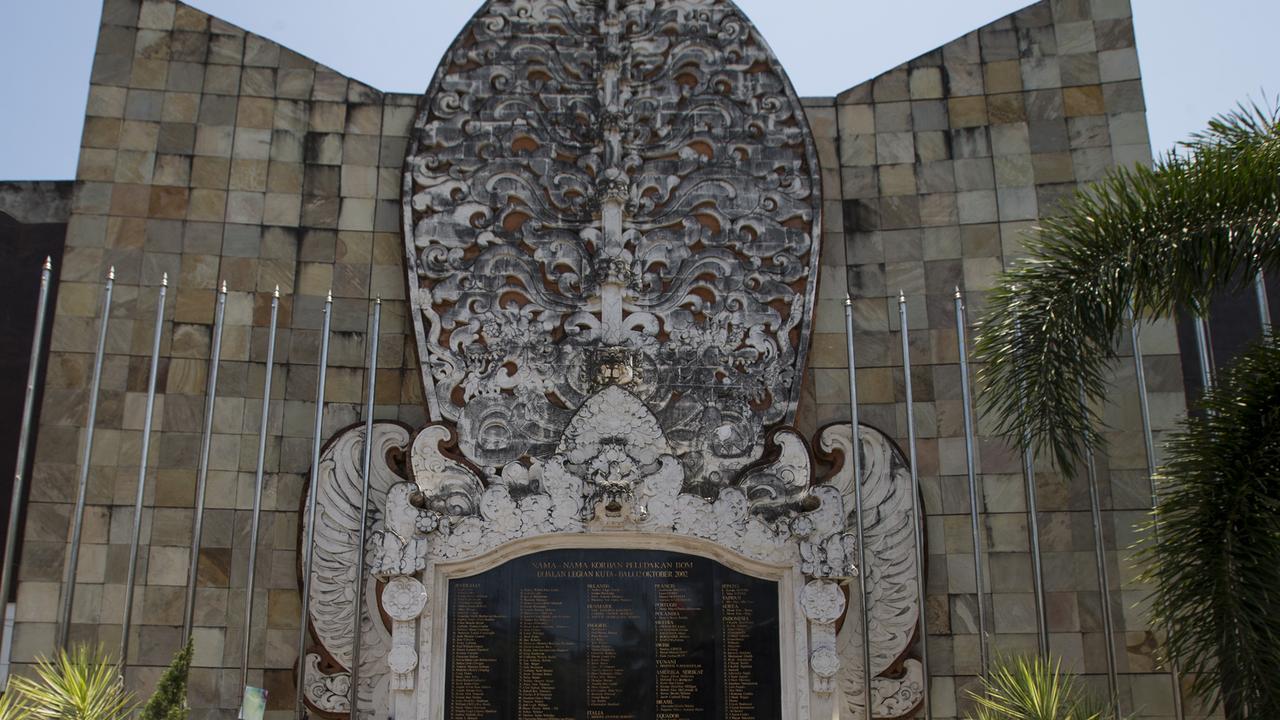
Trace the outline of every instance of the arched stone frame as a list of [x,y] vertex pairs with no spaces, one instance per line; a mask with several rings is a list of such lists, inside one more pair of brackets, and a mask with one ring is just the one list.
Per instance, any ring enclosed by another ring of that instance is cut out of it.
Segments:
[[[397,718],[423,718],[412,700],[415,690],[427,688],[418,659],[432,660],[419,644],[420,615],[430,605],[423,572],[440,564],[474,562],[519,541],[545,537],[548,543],[589,543],[600,537],[624,537],[629,544],[705,542],[765,566],[793,568],[800,607],[807,621],[808,691],[796,693],[797,713],[828,716],[862,717],[858,622],[837,625],[846,609],[857,613],[857,603],[847,603],[840,585],[853,575],[854,543],[849,528],[852,464],[837,460],[852,451],[848,424],[827,426],[814,441],[821,457],[833,463],[829,475],[814,478],[812,449],[794,429],[780,428],[770,435],[765,461],[747,469],[712,499],[687,492],[680,463],[661,451],[665,442],[641,406],[616,387],[583,410],[592,419],[591,407],[605,407],[612,418],[628,417],[629,442],[618,445],[616,432],[602,432],[601,420],[572,424],[559,453],[543,462],[507,467],[501,477],[486,476],[457,452],[456,437],[451,427],[436,423],[414,433],[395,423],[376,423],[375,486],[386,490],[376,494],[365,553],[370,571],[386,583],[380,597],[365,596],[361,611],[367,622],[388,622],[389,643],[368,654],[362,666],[362,698]],[[877,719],[908,715],[921,700],[920,664],[909,657],[920,609],[915,601],[910,482],[904,459],[884,434],[863,426],[860,433],[870,566],[863,568],[887,590],[872,594],[871,610],[879,628],[872,658]],[[320,480],[320,518],[340,518],[353,501],[354,471],[363,447],[362,429],[354,428],[341,435],[325,452]],[[323,715],[345,715],[346,672],[340,668],[324,673],[314,663],[326,652],[339,657],[348,633],[326,634],[311,608],[322,655],[308,654],[308,703]],[[565,460],[576,454],[592,459],[610,455],[649,469],[620,486]],[[345,550],[333,560],[355,559],[349,528],[320,523],[317,542]],[[340,596],[342,584],[318,569],[312,583]]]

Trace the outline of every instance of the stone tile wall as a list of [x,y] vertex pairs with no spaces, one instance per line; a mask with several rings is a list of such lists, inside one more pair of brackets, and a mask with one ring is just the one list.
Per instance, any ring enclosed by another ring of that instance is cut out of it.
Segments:
[[[14,658],[21,666],[52,647],[103,280],[110,265],[117,273],[74,615],[73,639],[118,643],[154,311],[160,277],[170,275],[154,436],[128,682],[146,692],[178,644],[217,283],[229,286],[197,611],[197,654],[191,689],[195,717],[230,717],[240,700],[238,671],[251,503],[271,292],[279,285],[282,297],[270,425],[250,680],[271,690],[270,711],[282,719],[291,707],[297,613],[297,512],[308,466],[322,303],[332,287],[335,316],[325,436],[361,419],[369,301],[384,298],[376,416],[420,426],[426,417],[406,313],[399,214],[400,171],[416,97],[381,93],[257,36],[172,0],[106,0],[95,60],[51,352],[21,573]],[[1128,0],[1045,0],[833,98],[807,102],[824,169],[826,228],[814,348],[799,424],[808,431],[848,417],[842,304],[846,289],[854,294],[863,420],[902,440],[906,434],[896,295],[907,293],[921,471],[929,520],[930,641],[936,718],[957,717],[978,662],[952,291],[959,284],[975,315],[996,273],[1018,255],[1021,234],[1076,188],[1114,165],[1150,159]],[[1119,366],[1109,455],[1100,459],[1125,703],[1149,718],[1171,717],[1169,676],[1157,673],[1127,549],[1149,502],[1132,369]],[[1043,464],[1037,473],[1053,650],[1098,682],[1105,669],[1084,481],[1060,477]],[[991,435],[983,422],[979,445],[995,646],[1001,653],[1035,649],[1024,492],[1017,453]],[[1167,430],[1184,402],[1173,328],[1161,324],[1143,333],[1157,427]]]
[[179,645],[216,289],[224,279],[229,288],[196,611],[196,662],[191,695],[197,718],[218,707],[226,717],[239,705],[238,671],[250,520],[271,295],[278,285],[282,296],[272,392],[250,681],[270,689],[271,710],[290,709],[298,616],[297,510],[308,471],[323,301],[332,288],[335,314],[324,435],[361,420],[370,301],[383,297],[375,416],[420,425],[425,421],[418,372],[407,325],[399,212],[400,170],[416,97],[383,94],[264,39],[181,4],[164,0],[106,0],[97,48],[54,328],[19,587],[14,660],[25,664],[52,648],[104,278],[110,266],[118,273],[92,460],[71,638],[118,646],[155,306],[162,275],[169,275],[153,442],[151,446],[129,675],[130,686],[147,691]]
[[[861,420],[907,443],[898,292],[906,293],[921,482],[928,519],[929,639],[935,718],[958,717],[979,667],[975,591],[954,298],[955,287],[962,290],[972,325],[997,274],[1020,256],[1023,234],[1082,186],[1116,166],[1151,161],[1129,0],[1044,0],[831,98],[806,101],[824,169],[826,223],[814,347],[799,423],[806,431],[849,418],[843,303],[846,290],[853,295]],[[1142,718],[1172,718],[1172,684],[1153,659],[1154,637],[1142,609],[1147,590],[1138,582],[1130,550],[1151,503],[1131,351],[1126,346],[1115,372],[1115,391],[1103,413],[1110,426],[1108,453],[1098,458],[1123,704]],[[1105,693],[1106,664],[1087,490],[1084,477],[1064,477],[1040,458],[1036,475],[1051,651]],[[990,420],[979,418],[977,446],[992,644],[995,653],[1035,653],[1037,643],[1025,488],[1019,451],[993,435]],[[1155,428],[1167,432],[1185,407],[1175,329],[1166,323],[1143,329],[1143,348]]]

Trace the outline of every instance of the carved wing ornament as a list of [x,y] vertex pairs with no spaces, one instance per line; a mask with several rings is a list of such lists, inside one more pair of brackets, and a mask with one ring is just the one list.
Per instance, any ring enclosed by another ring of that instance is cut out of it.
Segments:
[[[431,627],[442,617],[431,589],[435,565],[475,560],[517,541],[548,535],[625,532],[712,543],[752,562],[787,570],[794,581],[798,686],[806,688],[799,718],[807,719],[809,691],[861,714],[852,673],[862,670],[842,584],[859,571],[873,578],[875,717],[898,717],[914,709],[911,648],[916,621],[909,478],[889,439],[867,428],[861,432],[870,562],[857,568],[849,469],[815,483],[813,451],[792,423],[809,346],[820,250],[822,197],[816,151],[802,106],[766,43],[730,0],[488,0],[459,35],[418,105],[403,176],[403,223],[411,313],[431,424],[412,433],[394,422],[375,425],[374,499],[366,548],[351,548],[364,430],[350,429],[331,441],[320,467],[318,542],[311,620],[317,645],[305,658],[307,702],[320,714],[345,715],[352,626],[358,608],[372,646],[362,654],[360,707],[385,715],[426,717],[425,686],[441,659]],[[853,436],[846,426],[826,429],[815,441],[825,453],[852,452]],[[379,582],[362,599],[349,596],[361,557]]]

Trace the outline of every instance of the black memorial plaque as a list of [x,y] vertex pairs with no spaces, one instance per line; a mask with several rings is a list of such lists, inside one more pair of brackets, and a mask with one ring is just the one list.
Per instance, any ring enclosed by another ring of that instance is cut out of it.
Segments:
[[661,550],[551,550],[515,559],[479,575],[449,582],[445,709],[445,720],[772,720],[781,716],[778,583],[741,574],[709,559]]

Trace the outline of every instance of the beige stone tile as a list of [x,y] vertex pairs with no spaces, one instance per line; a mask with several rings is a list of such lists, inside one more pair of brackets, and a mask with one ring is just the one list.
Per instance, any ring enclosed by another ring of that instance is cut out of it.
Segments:
[[273,161],[269,163],[268,171],[267,190],[277,193],[301,193],[303,185],[303,165],[299,163],[281,162]]
[[82,148],[115,148],[119,145],[122,121],[117,118],[106,118],[90,117],[86,119],[81,141]]
[[1020,66],[1017,60],[1003,60],[995,62],[986,63],[983,67],[986,93],[993,95],[1007,93],[1018,92],[1022,90],[1022,76]]
[[194,154],[199,156],[230,157],[232,148],[233,128],[222,126],[216,126],[198,125],[196,129],[196,137],[194,149]]
[[236,118],[236,125],[242,127],[264,129],[269,129],[273,127],[275,114],[275,102],[272,98],[250,97],[244,97],[239,100]]
[[200,96],[187,92],[164,92],[164,107],[160,111],[160,119],[167,123],[195,123],[200,114]]
[[191,186],[198,188],[215,189],[222,190],[228,188],[229,180],[230,161],[224,157],[193,157],[191,167]]
[[309,130],[313,132],[330,133],[340,133],[344,131],[346,118],[347,107],[344,103],[330,102],[312,102],[309,118]]
[[1071,154],[1067,152],[1059,153],[1044,153],[1031,155],[1036,184],[1061,183],[1069,183],[1074,181],[1074,171]]
[[262,192],[267,189],[269,163],[265,160],[237,158],[231,161],[229,178],[227,184],[228,189],[232,190]]
[[116,150],[86,148],[81,150],[77,170],[77,179],[87,181],[110,181],[114,180],[116,160]]
[[152,181],[155,185],[178,186],[184,187],[190,184],[191,158],[187,156],[179,155],[162,154],[157,156]]
[[944,93],[941,68],[933,67],[924,67],[911,70],[909,78],[909,86],[911,99],[931,99],[944,97]]
[[376,168],[350,165],[343,165],[341,173],[341,193],[343,197],[364,198],[372,198],[376,195],[378,174]]
[[155,152],[121,150],[116,153],[116,165],[114,175],[115,183],[150,183],[153,176],[155,157]]
[[347,108],[346,114],[345,131],[352,134],[363,135],[376,135],[380,133],[382,117],[382,105],[352,105]]
[[125,88],[96,85],[92,85],[90,88],[86,112],[90,117],[101,117],[122,118],[124,114],[127,92]]
[[840,135],[842,139],[846,136],[863,134],[868,135],[876,133],[874,107],[870,105],[842,105],[837,108]]
[[984,125],[988,122],[985,98],[980,96],[953,98],[948,101],[950,118],[952,127],[960,128]]
[[182,219],[187,216],[189,197],[189,189],[182,187],[169,187],[155,186],[151,188],[148,214],[154,218]]
[[990,122],[994,125],[1026,121],[1026,115],[1022,93],[1008,93],[989,96],[987,100],[989,117]]
[[1106,108],[1104,100],[1102,87],[1098,85],[1088,85],[1090,86],[1069,87],[1063,89],[1063,96],[1064,110],[1067,117],[1072,117],[1102,115],[1106,113]]
[[130,87],[154,90],[164,90],[169,64],[168,60],[153,60],[141,58],[136,58],[133,62],[130,80]]
[[226,208],[227,195],[225,191],[206,189],[193,189],[190,194],[187,219],[221,222],[224,220]]
[[913,195],[917,192],[914,164],[902,164],[900,165],[883,165],[879,169],[880,192],[882,196]]

